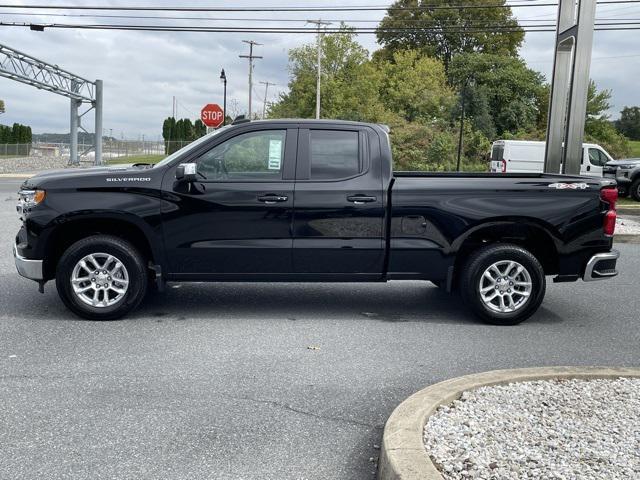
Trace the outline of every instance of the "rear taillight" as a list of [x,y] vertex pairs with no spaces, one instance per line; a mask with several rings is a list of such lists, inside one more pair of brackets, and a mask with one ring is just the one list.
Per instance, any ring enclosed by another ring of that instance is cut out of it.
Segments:
[[603,231],[606,236],[613,236],[615,231],[616,221],[617,216],[616,211],[616,204],[618,197],[618,191],[616,187],[601,188],[600,195],[601,200],[608,205],[608,210],[605,215],[603,223]]
[[601,189],[600,193],[600,197],[602,201],[609,204],[609,210],[616,210],[616,203],[618,199],[618,191],[616,187],[609,187]]
[[603,225],[603,231],[606,236],[613,236],[615,231],[616,221],[617,216],[615,210],[609,210],[605,215]]
[[503,159],[501,160],[502,166],[502,173],[506,173],[507,167],[507,163],[505,159]]

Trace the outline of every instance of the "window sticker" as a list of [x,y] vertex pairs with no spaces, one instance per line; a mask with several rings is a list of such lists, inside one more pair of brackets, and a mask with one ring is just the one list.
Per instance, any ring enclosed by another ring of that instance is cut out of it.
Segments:
[[269,145],[269,149],[268,170],[280,170],[281,166],[282,139],[271,139]]

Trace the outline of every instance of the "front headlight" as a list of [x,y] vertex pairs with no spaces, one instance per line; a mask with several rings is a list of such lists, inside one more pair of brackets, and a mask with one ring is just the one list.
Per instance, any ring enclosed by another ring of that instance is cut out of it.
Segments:
[[619,165],[618,168],[622,170],[628,170],[633,168],[637,166],[635,165]]
[[18,194],[18,204],[16,208],[18,216],[23,220],[24,213],[28,211],[39,204],[45,199],[46,193],[44,190],[38,189],[29,190],[25,189],[21,189]]

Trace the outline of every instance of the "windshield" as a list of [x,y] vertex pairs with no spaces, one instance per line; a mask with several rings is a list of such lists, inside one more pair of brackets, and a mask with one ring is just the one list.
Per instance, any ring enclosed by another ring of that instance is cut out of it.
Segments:
[[152,168],[162,167],[168,164],[178,157],[196,148],[201,144],[207,141],[213,137],[226,130],[230,128],[232,125],[227,125],[216,130],[210,133],[203,136],[177,151],[173,153],[154,165]]

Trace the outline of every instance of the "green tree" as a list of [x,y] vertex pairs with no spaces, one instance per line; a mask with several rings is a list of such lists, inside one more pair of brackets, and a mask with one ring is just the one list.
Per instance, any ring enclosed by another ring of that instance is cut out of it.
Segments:
[[392,61],[379,62],[378,66],[381,76],[380,95],[385,108],[398,114],[409,121],[423,120],[430,121],[448,116],[454,101],[454,92],[448,85],[442,62],[434,58],[421,56],[419,52],[415,50],[393,52]]
[[640,107],[636,106],[632,107],[624,107],[621,113],[620,119],[616,122],[616,126],[620,133],[632,140],[640,140]]
[[[368,60],[368,52],[356,40],[352,29],[342,25],[342,33],[323,35],[321,45],[322,78],[321,83],[321,116],[325,118],[333,118],[353,120],[383,121],[386,113],[379,99],[380,72]],[[317,52],[315,44],[309,44],[289,51],[289,73],[290,77],[288,92],[281,94],[279,100],[269,107],[269,118],[311,118],[315,117],[316,99]]]
[[4,144],[11,143],[11,128],[7,126],[3,125],[0,125],[0,144]]
[[168,117],[163,121],[162,132],[163,138],[165,142],[165,153],[170,154],[181,148],[187,143],[192,141],[206,134],[206,127],[199,118],[194,124],[189,118],[176,120],[174,117]]
[[535,129],[546,108],[547,95],[543,76],[539,73],[527,68],[523,60],[513,57],[481,53],[466,53],[455,56],[448,71],[451,84],[464,88],[469,99],[467,112],[474,121],[474,127],[480,130],[488,137],[501,136],[505,133]]
[[[384,48],[378,55],[389,56],[398,50],[417,49],[427,55],[436,57],[443,61],[446,69],[454,56],[460,53],[476,52],[506,56],[515,56],[524,38],[524,31],[519,27],[516,19],[504,0],[497,0],[491,5],[501,5],[496,8],[445,8],[460,5],[460,0],[397,0],[389,9],[377,28],[377,40]],[[486,0],[467,0],[464,5],[486,5]],[[439,7],[431,9],[424,6],[435,4]]]
[[205,135],[206,133],[206,127],[202,121],[201,119],[197,119],[194,123],[194,128],[195,138],[199,138]]
[[611,91],[606,89],[598,91],[596,83],[591,80],[589,85],[587,101],[587,109],[585,127],[585,140],[589,142],[597,143],[604,147],[615,158],[622,158],[630,155],[630,146],[627,138],[618,131],[609,119],[608,111],[610,110]]

